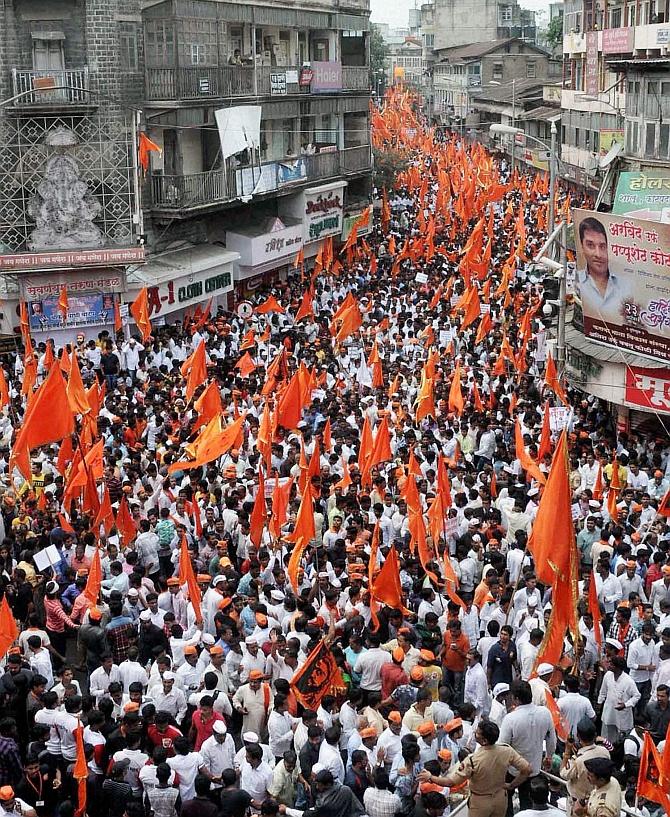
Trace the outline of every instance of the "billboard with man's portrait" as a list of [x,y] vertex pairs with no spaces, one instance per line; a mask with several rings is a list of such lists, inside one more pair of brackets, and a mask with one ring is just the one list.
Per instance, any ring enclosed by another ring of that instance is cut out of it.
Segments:
[[583,311],[585,335],[594,341],[665,361],[670,361],[670,225],[584,210],[573,210],[577,256],[576,291]]

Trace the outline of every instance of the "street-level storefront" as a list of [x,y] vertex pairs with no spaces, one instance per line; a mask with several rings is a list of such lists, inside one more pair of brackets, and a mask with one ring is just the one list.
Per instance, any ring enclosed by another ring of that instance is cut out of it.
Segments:
[[[58,252],[21,253],[0,256],[0,268],[4,279],[7,301],[4,330],[20,333],[19,301],[26,303],[31,334],[37,344],[51,338],[59,346],[71,341],[76,334],[83,334],[86,340],[96,339],[105,330],[113,334],[115,301],[120,301],[127,288],[127,270],[130,265],[141,265],[144,261],[144,247],[120,249],[76,250]],[[67,293],[67,316],[64,316],[58,304],[63,288]]]
[[617,349],[608,347],[592,342],[572,326],[568,326],[566,333],[566,376],[569,383],[584,392],[608,402],[616,418],[618,431],[638,430],[653,436],[657,434],[664,435],[670,413],[670,365],[626,351],[625,356]]
[[341,180],[320,186],[306,189],[293,196],[287,197],[280,201],[280,214],[282,218],[290,217],[302,223],[302,233],[304,254],[306,260],[316,255],[323,240],[331,235],[339,240],[342,234],[344,219],[344,191],[348,182]]
[[219,305],[228,310],[233,290],[233,264],[238,258],[238,254],[220,246],[207,244],[193,246],[152,256],[145,266],[128,273],[128,294],[124,300],[131,304],[142,288],[147,286],[150,318],[154,325],[163,325],[182,321],[187,312],[192,315],[197,305],[202,308],[212,300],[211,311],[215,313]]
[[244,300],[251,297],[258,288],[285,279],[303,245],[303,225],[300,219],[286,216],[268,218],[262,222],[254,223],[228,231],[226,235],[226,247],[239,256],[234,266],[235,292],[236,301]]

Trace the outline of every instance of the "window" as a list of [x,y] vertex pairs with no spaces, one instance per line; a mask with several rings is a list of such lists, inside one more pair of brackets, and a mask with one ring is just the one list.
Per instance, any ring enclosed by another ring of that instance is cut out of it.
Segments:
[[566,139],[567,132],[567,128],[566,125],[562,125],[561,128],[561,143],[563,144],[567,144]]
[[656,132],[656,122],[647,122],[645,126],[645,139],[644,154],[647,156],[656,156],[656,146],[655,142]]
[[179,22],[182,28],[179,36],[180,56],[185,64],[217,66],[218,62],[217,29],[215,20],[201,20],[186,18]]
[[652,118],[658,118],[660,111],[660,101],[658,95],[658,81],[649,81],[647,84],[646,94],[645,113],[646,116]]
[[579,128],[575,128],[575,137],[574,144],[576,147],[580,147],[580,130]]
[[593,138],[592,149],[594,153],[598,153],[600,149],[600,134],[597,130],[593,132]]
[[528,61],[526,65],[526,74],[527,78],[536,78],[536,61]]
[[149,21],[146,26],[146,51],[147,63],[149,67],[175,66],[175,38],[174,29],[171,23],[160,21]]
[[120,63],[123,70],[133,72],[137,72],[138,68],[138,44],[137,27],[135,24],[127,22],[119,22],[120,51]]
[[499,9],[499,17],[501,24],[511,24],[513,17],[513,11],[512,6],[508,5],[501,5]]
[[618,7],[610,11],[610,21],[609,28],[620,28],[622,20],[622,8]]
[[502,80],[503,76],[503,63],[493,63],[492,75],[494,80]]
[[591,131],[585,128],[584,133],[584,148],[587,150],[591,150]]
[[668,159],[670,148],[670,124],[660,124],[659,147],[659,158]]
[[626,128],[625,137],[626,145],[626,152],[631,155],[637,154],[638,144],[639,124],[635,121],[626,121]]

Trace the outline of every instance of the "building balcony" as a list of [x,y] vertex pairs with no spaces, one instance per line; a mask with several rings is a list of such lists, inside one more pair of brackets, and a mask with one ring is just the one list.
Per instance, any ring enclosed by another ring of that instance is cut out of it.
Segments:
[[[146,98],[150,101],[189,100],[200,100],[216,98],[237,98],[244,97],[306,94],[318,90],[309,84],[300,85],[301,68],[297,67],[249,66],[190,67],[178,68],[146,68]],[[370,92],[369,69],[364,66],[342,66],[341,88],[318,88],[320,92],[356,91]]]
[[13,97],[19,97],[12,102],[15,107],[31,107],[82,105],[95,104],[95,100],[91,100],[89,93],[89,68],[85,66],[81,68],[53,70],[26,70],[12,69],[12,79]]
[[304,182],[311,183],[339,176],[364,172],[371,168],[371,154],[369,144],[273,162],[265,162],[260,165],[230,169],[221,169],[186,175],[151,175],[152,211],[169,213],[173,217],[179,213],[186,215],[220,206],[246,197],[287,190]]

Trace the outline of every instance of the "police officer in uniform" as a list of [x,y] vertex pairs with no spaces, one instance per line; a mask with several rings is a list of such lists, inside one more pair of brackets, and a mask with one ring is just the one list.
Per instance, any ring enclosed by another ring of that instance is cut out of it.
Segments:
[[[470,786],[469,811],[470,817],[505,817],[508,804],[508,792],[517,787],[527,779],[531,772],[531,766],[515,749],[505,744],[497,744],[500,732],[499,727],[491,721],[483,721],[477,728],[475,735],[479,747],[476,751],[450,770],[446,777],[436,777],[425,771],[419,772],[419,780],[433,782],[438,785],[452,787],[468,781]],[[517,768],[517,776],[509,783],[505,783],[508,767]]]
[[582,799],[572,812],[579,817],[619,817],[621,812],[622,798],[620,785],[612,775],[614,768],[612,761],[604,758],[592,758],[585,761],[584,765],[587,771],[589,781],[595,787],[585,803]]

